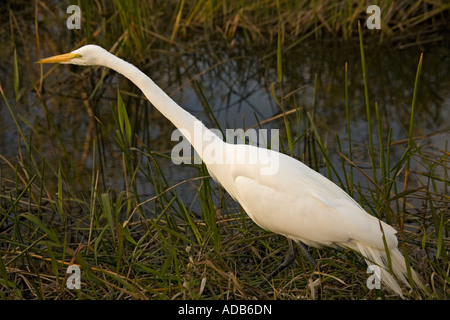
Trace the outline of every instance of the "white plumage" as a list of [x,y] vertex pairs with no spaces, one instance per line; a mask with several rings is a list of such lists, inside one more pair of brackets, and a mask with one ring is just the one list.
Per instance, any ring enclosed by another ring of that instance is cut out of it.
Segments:
[[[275,151],[265,150],[249,145],[234,145],[226,143],[220,139],[204,139],[215,135],[202,123],[179,106],[147,76],[135,67],[95,45],[87,45],[68,54],[42,59],[39,63],[68,63],[82,65],[102,65],[115,70],[134,82],[144,93],[151,103],[184,134],[205,163],[212,177],[242,206],[253,221],[262,228],[314,247],[347,247],[359,252],[369,264],[377,264],[381,270],[381,282],[397,294],[402,295],[401,289],[389,270],[383,237],[383,233],[388,248],[392,266],[392,271],[408,288],[407,271],[404,258],[397,247],[398,243],[395,229],[367,213],[346,193],[330,180],[293,158]],[[415,272],[411,269],[413,279],[417,286],[424,289],[422,284]]]

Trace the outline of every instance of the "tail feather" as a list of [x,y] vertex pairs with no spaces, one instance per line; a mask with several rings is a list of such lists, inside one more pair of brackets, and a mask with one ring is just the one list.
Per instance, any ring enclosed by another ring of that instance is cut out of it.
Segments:
[[[395,293],[402,297],[403,296],[401,288],[389,270],[388,258],[384,249],[379,249],[371,247],[357,241],[352,247],[363,255],[365,260],[368,265],[375,265],[379,266],[380,272],[380,279],[382,283]],[[408,273],[404,257],[398,248],[391,248],[389,251],[389,256],[391,261],[392,273],[409,288],[411,288],[408,278]],[[424,286],[414,270],[411,267],[411,272],[412,278],[417,287],[424,291]]]

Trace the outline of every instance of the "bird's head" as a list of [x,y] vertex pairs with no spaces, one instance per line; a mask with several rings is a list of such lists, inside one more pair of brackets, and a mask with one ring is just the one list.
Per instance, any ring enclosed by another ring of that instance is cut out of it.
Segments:
[[42,59],[36,63],[58,63],[63,64],[86,65],[102,65],[101,61],[105,58],[105,54],[109,54],[109,52],[99,46],[95,45],[86,45],[82,47],[69,53],[63,54]]

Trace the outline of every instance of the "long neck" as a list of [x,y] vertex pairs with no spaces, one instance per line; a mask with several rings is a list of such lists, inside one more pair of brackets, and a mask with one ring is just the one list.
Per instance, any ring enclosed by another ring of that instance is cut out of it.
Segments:
[[202,122],[182,108],[174,101],[144,73],[131,64],[113,55],[109,59],[105,59],[102,64],[122,74],[134,83],[145,95],[150,102],[170,121],[177,127],[194,148],[203,160],[203,151],[210,141],[204,141],[203,137],[213,133],[209,129],[204,126]]

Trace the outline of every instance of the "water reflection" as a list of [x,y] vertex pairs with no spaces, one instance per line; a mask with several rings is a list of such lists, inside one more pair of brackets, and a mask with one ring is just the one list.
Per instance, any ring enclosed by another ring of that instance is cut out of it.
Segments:
[[[92,166],[92,142],[97,140],[98,160],[103,162],[105,186],[123,187],[120,151],[113,142],[116,127],[113,115],[118,87],[128,109],[134,132],[149,149],[167,154],[176,143],[169,140],[174,127],[152,107],[139,90],[126,79],[112,71],[99,67],[57,66],[42,84],[42,104],[32,87],[38,78],[36,64],[20,63],[21,84],[28,89],[18,102],[14,104],[13,69],[11,54],[2,54],[2,87],[21,121],[23,129],[32,139],[34,148],[46,157],[46,161],[58,161],[63,154],[61,143],[76,163],[89,172]],[[206,104],[210,106],[221,128],[247,128],[281,113],[270,91],[270,84],[277,79],[275,48],[251,48],[245,45],[229,48],[228,44],[218,42],[186,51],[177,49],[163,54],[152,52],[149,56],[158,58],[147,61],[131,61],[151,77],[182,106],[212,127],[216,126]],[[294,92],[284,101],[286,110],[297,108],[313,112],[317,127],[335,161],[339,161],[336,151],[336,135],[345,140],[347,136],[344,93],[344,64],[348,63],[348,80],[352,138],[362,157],[366,155],[367,132],[366,111],[359,48],[357,44],[309,43],[283,54],[283,95]],[[398,141],[407,137],[415,75],[420,52],[417,48],[397,50],[375,45],[366,48],[370,103],[378,102],[385,129],[392,128],[392,141]],[[431,150],[444,150],[449,137],[450,110],[450,60],[448,48],[433,47],[425,50],[415,121],[415,136],[439,133],[423,142]],[[0,110],[0,154],[10,159],[19,155],[16,129],[8,110],[3,106]],[[193,175],[192,167],[174,166],[169,160],[162,160],[170,183]],[[284,128],[283,120],[280,118],[269,123],[266,127]],[[58,54],[51,47],[44,47],[47,55]],[[301,135],[304,128],[301,122],[297,129],[293,134]],[[152,194],[151,186],[142,186],[143,192]],[[290,114],[292,122],[297,123],[296,114]],[[318,80],[317,91],[313,90],[316,75]],[[367,163],[367,159],[361,158],[360,163]],[[51,67],[44,67],[46,73]]]

